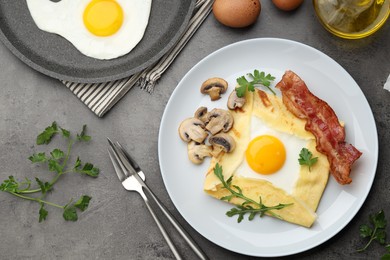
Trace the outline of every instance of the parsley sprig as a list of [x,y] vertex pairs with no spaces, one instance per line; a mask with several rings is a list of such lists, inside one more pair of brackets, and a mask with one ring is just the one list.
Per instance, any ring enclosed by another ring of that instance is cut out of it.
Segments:
[[269,89],[275,96],[276,94],[270,87],[270,83],[276,78],[271,75],[272,74],[268,74],[266,75],[264,71],[260,72],[259,70],[254,70],[254,73],[249,73],[246,75],[250,78],[249,82],[246,77],[242,76],[236,79],[236,80],[239,85],[240,86],[236,88],[236,93],[238,97],[243,97],[245,94],[247,90],[253,92],[254,92],[255,88],[255,85],[262,85]]
[[[75,203],[72,198],[67,204],[62,205],[45,200],[46,194],[51,191],[62,175],[73,172],[92,177],[97,177],[99,173],[99,169],[90,163],[83,164],[78,156],[73,166],[69,166],[68,164],[73,144],[76,142],[90,141],[91,137],[86,134],[86,125],[83,126],[81,133],[76,135],[76,137],[72,137],[71,132],[58,126],[54,121],[50,126],[46,127],[44,131],[37,136],[36,143],[38,145],[49,144],[54,136],[59,134],[68,141],[66,153],[57,147],[51,151],[48,156],[45,152],[35,153],[28,158],[33,163],[39,163],[46,164],[49,171],[55,173],[54,177],[48,182],[35,177],[36,187],[32,188],[32,181],[27,177],[22,181],[15,180],[14,176],[10,176],[0,184],[0,191],[6,192],[22,199],[34,201],[40,204],[39,215],[39,222],[46,220],[48,213],[45,206],[52,206],[63,210],[63,218],[68,221],[76,221],[78,218],[77,209],[82,211],[87,210],[91,197],[87,195],[82,195]],[[39,192],[41,196],[36,196]]]
[[313,154],[306,148],[302,148],[299,155],[299,159],[298,160],[300,165],[306,165],[309,167],[309,171],[311,171],[311,166],[312,166],[318,161],[318,157],[314,157],[313,159]]
[[[385,218],[384,211],[382,210],[378,212],[369,216],[369,221],[371,225],[364,224],[360,226],[359,230],[360,232],[360,236],[364,238],[369,238],[369,240],[364,247],[361,248],[356,251],[361,252],[362,252],[366,250],[370,245],[373,241],[376,241],[383,245],[386,243],[386,233],[385,229],[387,225],[387,222]],[[386,254],[385,256],[389,257],[385,259],[390,259],[390,256],[390,254]],[[389,250],[390,249],[389,245],[386,246],[387,250]]]
[[236,185],[232,185],[232,176],[227,180],[225,181],[222,171],[222,167],[217,163],[214,169],[214,173],[221,182],[224,188],[228,190],[230,194],[219,199],[229,201],[234,198],[239,198],[245,201],[242,204],[237,206],[226,212],[226,215],[230,217],[238,215],[237,223],[240,223],[243,219],[245,214],[249,214],[248,220],[253,220],[257,214],[262,218],[266,212],[275,217],[282,219],[279,215],[273,212],[272,210],[279,210],[284,208],[293,204],[294,203],[286,204],[282,204],[280,203],[277,205],[269,207],[263,204],[260,196],[259,198],[259,202],[253,200],[249,198],[244,195],[241,188]]

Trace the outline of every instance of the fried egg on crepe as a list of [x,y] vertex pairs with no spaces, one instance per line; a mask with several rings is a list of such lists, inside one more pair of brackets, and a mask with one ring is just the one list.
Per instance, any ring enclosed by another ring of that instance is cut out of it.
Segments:
[[[256,89],[256,92],[246,92],[246,103],[242,109],[231,111],[234,118],[233,129],[228,133],[236,140],[236,149],[231,153],[223,153],[212,159],[208,169],[204,186],[205,192],[218,199],[228,195],[228,191],[224,189],[214,173],[214,168],[217,163],[222,166],[224,178],[227,179],[232,176],[232,184],[240,187],[244,195],[256,201],[261,198],[263,204],[267,206],[275,206],[279,204],[293,204],[273,212],[288,222],[308,227],[312,226],[316,218],[316,210],[327,183],[329,174],[329,164],[327,158],[316,150],[316,141],[313,135],[305,130],[305,120],[298,118],[288,111],[278,96]],[[245,153],[252,139],[264,134],[271,135],[282,141],[286,150],[286,160],[280,170],[270,175],[264,175],[253,171],[248,165]],[[318,157],[318,161],[313,166],[299,165],[297,149],[302,149],[297,144],[301,144],[312,152],[313,157]],[[235,198],[229,202],[240,206],[243,200]],[[285,187],[287,182],[292,187]],[[284,177],[287,181],[283,182]]]

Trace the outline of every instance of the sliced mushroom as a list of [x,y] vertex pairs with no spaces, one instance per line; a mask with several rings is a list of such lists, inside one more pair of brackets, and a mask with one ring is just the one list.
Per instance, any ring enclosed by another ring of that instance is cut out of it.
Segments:
[[204,82],[203,83],[200,90],[202,94],[209,94],[212,101],[218,100],[219,99],[221,94],[225,93],[228,87],[228,83],[223,79],[221,78],[215,77],[209,79]]
[[227,103],[227,107],[232,110],[243,107],[246,101],[245,97],[238,97],[237,94],[236,90],[233,90],[231,94],[229,96]]
[[191,162],[198,164],[202,163],[205,157],[211,157],[212,147],[212,146],[197,143],[193,141],[190,141],[188,144],[187,149],[188,147],[188,156]]
[[207,124],[208,122],[208,111],[207,107],[201,107],[197,109],[194,115],[194,117],[200,119],[203,123]]
[[196,142],[201,143],[205,140],[208,135],[206,131],[204,130],[205,126],[205,125],[200,119],[191,117],[193,118],[188,118],[183,121],[180,125],[178,130],[181,139],[186,142],[191,142],[189,141],[193,140]]
[[208,124],[206,125],[206,129],[213,135],[214,135],[220,132],[220,131],[227,132],[232,128],[234,120],[233,117],[228,110],[220,109],[214,108],[216,109],[214,109],[208,113]]
[[236,143],[233,137],[226,133],[220,133],[218,134],[209,138],[209,142],[213,147],[213,156],[216,157],[218,156],[221,151],[223,151],[227,153],[231,152],[235,149],[236,145]]

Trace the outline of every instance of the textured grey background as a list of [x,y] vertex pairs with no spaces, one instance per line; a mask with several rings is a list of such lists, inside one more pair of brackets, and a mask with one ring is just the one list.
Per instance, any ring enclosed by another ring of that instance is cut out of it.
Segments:
[[[147,174],[147,182],[157,195],[204,250],[211,259],[249,259],[217,246],[194,231],[178,213],[166,192],[159,170],[157,155],[157,145],[158,129],[165,105],[178,82],[193,65],[212,52],[228,44],[241,40],[259,37],[279,37],[298,41],[317,48],[336,60],[352,75],[366,96],[373,111],[378,129],[380,149],[378,169],[372,189],[366,202],[353,220],[333,238],[316,248],[288,258],[311,259],[378,259],[386,250],[375,242],[366,253],[357,254],[354,250],[364,244],[359,235],[359,225],[368,221],[368,215],[382,209],[390,217],[389,177],[390,137],[390,93],[382,89],[383,85],[390,72],[390,22],[373,36],[360,40],[346,40],[334,37],[322,28],[316,18],[310,1],[306,1],[297,11],[290,13],[279,12],[269,1],[263,1],[261,14],[257,23],[250,28],[237,30],[221,26],[211,14],[161,80],[153,94],[148,94],[137,88],[132,89],[103,119],[97,118],[69,91],[58,81],[42,75],[28,67],[16,58],[0,43],[0,180],[5,179],[9,175],[45,178],[48,173],[41,167],[34,166],[26,159],[31,153],[47,149],[35,146],[34,141],[37,134],[54,120],[67,129],[78,130],[84,124],[88,124],[93,139],[88,145],[75,147],[74,152],[84,160],[96,163],[101,169],[101,175],[96,179],[88,179],[78,176],[66,176],[55,186],[56,190],[47,197],[51,200],[65,203],[69,197],[76,197],[83,193],[93,196],[89,209],[81,214],[78,223],[63,222],[60,211],[50,208],[50,215],[44,223],[39,224],[37,218],[38,204],[17,199],[5,193],[0,193],[0,259],[169,259],[174,258],[142,202],[136,193],[127,193],[120,185],[107,156],[106,136],[121,140],[129,149]],[[194,259],[194,255],[188,250],[178,236],[173,236],[180,250],[187,259]]]

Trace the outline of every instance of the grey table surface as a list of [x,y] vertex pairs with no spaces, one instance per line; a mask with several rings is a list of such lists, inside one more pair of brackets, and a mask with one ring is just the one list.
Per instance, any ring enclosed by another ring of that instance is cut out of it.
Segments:
[[[30,154],[47,149],[34,144],[36,135],[54,120],[65,128],[77,131],[86,123],[93,140],[87,145],[75,147],[74,153],[81,155],[82,159],[97,164],[102,172],[97,179],[87,180],[80,176],[66,176],[56,185],[55,192],[48,195],[50,200],[66,203],[69,198],[84,193],[93,196],[89,209],[82,213],[77,222],[64,222],[60,210],[50,209],[50,214],[44,223],[38,223],[38,204],[20,200],[6,193],[0,193],[0,259],[172,259],[173,256],[141,199],[134,193],[128,193],[123,189],[114,173],[107,154],[107,136],[121,141],[132,153],[147,175],[147,182],[151,188],[211,259],[247,259],[251,257],[235,253],[214,244],[195,231],[182,217],[171,202],[160,174],[157,150],[159,126],[165,106],[177,84],[191,67],[212,52],[224,46],[241,40],[262,37],[272,37],[290,39],[307,44],[327,54],[343,66],[358,83],[372,108],[378,130],[379,146],[379,160],[375,180],[368,198],[361,209],[349,224],[330,240],[315,248],[286,258],[309,259],[378,259],[386,250],[375,242],[367,252],[358,254],[355,250],[364,244],[359,235],[359,225],[368,221],[368,216],[382,209],[390,216],[389,197],[390,139],[390,93],[382,88],[390,72],[390,22],[375,34],[362,40],[347,40],[334,37],[321,27],[314,13],[311,1],[307,1],[296,11],[289,13],[278,11],[270,1],[263,1],[261,15],[255,25],[244,29],[233,29],[222,26],[210,15],[157,85],[152,95],[137,88],[132,89],[104,118],[98,118],[58,81],[34,71],[12,55],[4,45],[0,44],[0,180],[6,179],[10,174],[20,178],[39,176],[43,178],[48,174],[44,168],[32,165],[27,158]],[[196,258],[178,236],[173,235],[180,251],[187,260]],[[171,234],[174,228],[168,227]]]

